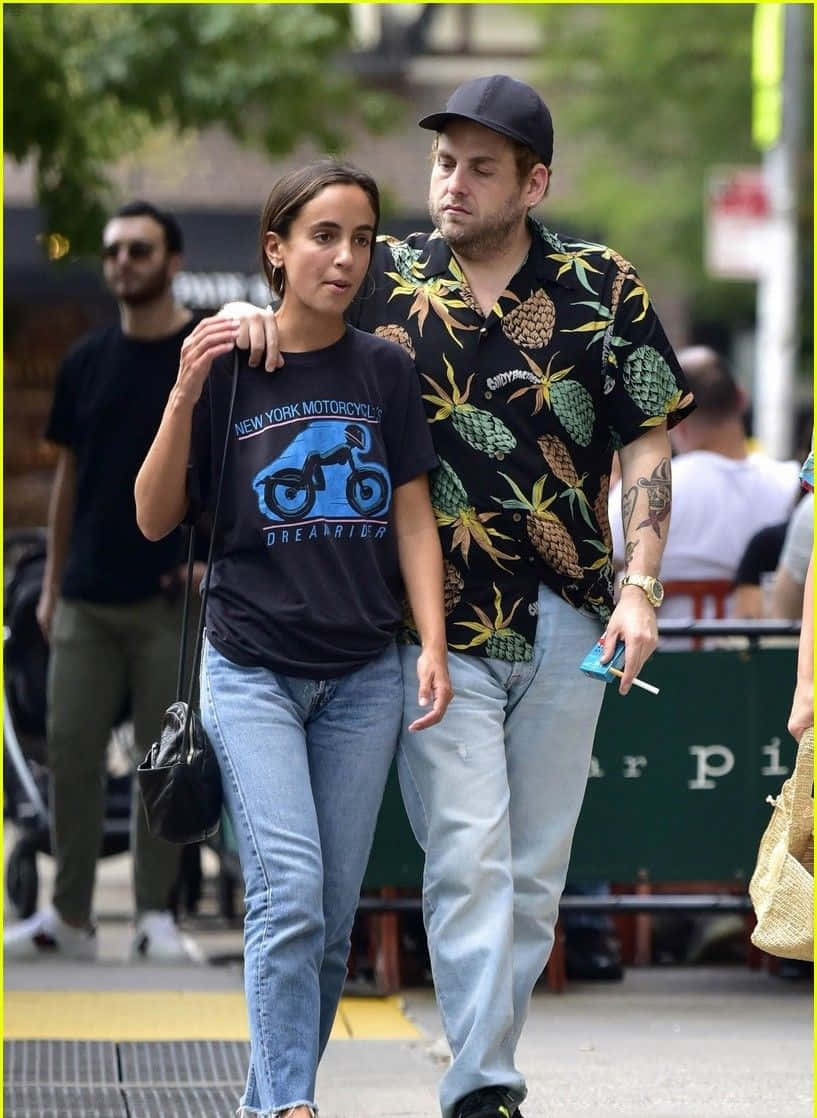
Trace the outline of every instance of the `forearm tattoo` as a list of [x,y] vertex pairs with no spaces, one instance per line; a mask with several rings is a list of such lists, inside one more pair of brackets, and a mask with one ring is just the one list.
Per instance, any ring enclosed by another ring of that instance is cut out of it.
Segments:
[[[671,483],[670,462],[668,458],[663,458],[658,464],[649,477],[642,477],[622,495],[622,518],[625,541],[625,569],[627,571],[638,546],[638,540],[629,538],[631,530],[635,533],[644,528],[651,528],[660,539],[662,534],[662,525],[669,519],[671,508]],[[633,527],[634,518],[639,496],[642,490],[646,490],[647,498],[647,516]]]
[[626,537],[629,531],[633,515],[635,508],[638,491],[636,486],[632,486],[622,497],[622,514],[624,535]]
[[648,504],[647,518],[637,525],[637,530],[646,527],[651,527],[657,536],[661,538],[661,526],[669,517],[671,509],[671,482],[670,463],[668,458],[663,458],[656,467],[649,479],[644,477],[638,479],[638,486],[647,490]]

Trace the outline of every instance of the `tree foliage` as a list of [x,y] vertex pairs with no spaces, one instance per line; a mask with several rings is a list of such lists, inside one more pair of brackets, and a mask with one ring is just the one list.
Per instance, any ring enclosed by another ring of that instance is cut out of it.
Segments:
[[706,278],[703,265],[703,231],[705,186],[709,169],[718,164],[760,163],[761,157],[751,144],[751,45],[753,6],[748,4],[593,4],[567,9],[557,4],[537,7],[543,36],[539,73],[542,88],[548,91],[556,128],[556,176],[560,146],[570,151],[570,162],[578,161],[575,198],[559,204],[560,217],[589,226],[637,265],[645,275],[659,275],[674,286],[693,291],[713,310],[750,311],[755,289],[748,284],[716,283]]
[[274,154],[286,153],[304,138],[330,150],[340,143],[343,124],[356,115],[374,128],[390,115],[388,103],[380,96],[356,88],[351,78],[332,62],[349,41],[348,6],[341,4],[68,4],[8,4],[4,6],[4,150],[19,161],[33,156],[36,167],[36,190],[47,228],[69,237],[72,253],[94,251],[114,194],[109,172],[116,159],[136,149],[154,127],[169,127],[180,133],[220,123],[240,140]]

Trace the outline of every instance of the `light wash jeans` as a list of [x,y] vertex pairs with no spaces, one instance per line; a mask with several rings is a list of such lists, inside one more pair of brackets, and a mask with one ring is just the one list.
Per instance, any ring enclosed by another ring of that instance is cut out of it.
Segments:
[[599,637],[600,627],[544,587],[540,589],[534,656],[531,663],[514,663],[451,652],[449,662],[454,698],[442,722],[420,733],[409,733],[405,728],[417,715],[416,646],[402,649],[405,690],[404,726],[398,754],[401,789],[413,831],[426,853],[423,902],[436,995],[453,1060],[440,1085],[442,1118],[450,1118],[459,1099],[484,1086],[505,1086],[521,1101],[526,1093],[525,1080],[515,1065],[515,1051],[528,1010],[531,993],[549,958],[575,828],[588,775],[593,740],[605,686],[579,672],[579,663]]
[[201,719],[219,760],[226,806],[234,828],[245,886],[244,977],[251,1043],[250,1068],[238,1115],[266,1117],[299,1104],[313,1106],[317,1065],[329,1036],[345,980],[350,937],[382,795],[399,734],[403,690],[399,657],[393,645],[371,663],[341,678],[322,681],[285,677],[264,668],[241,667],[229,661],[206,642],[201,667]]

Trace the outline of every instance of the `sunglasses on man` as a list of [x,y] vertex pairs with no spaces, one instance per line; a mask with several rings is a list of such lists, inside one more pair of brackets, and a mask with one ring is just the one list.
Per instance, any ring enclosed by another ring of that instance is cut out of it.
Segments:
[[121,250],[124,249],[129,259],[134,260],[141,260],[146,259],[153,253],[155,246],[152,242],[141,240],[131,241],[114,241],[104,245],[102,249],[102,258],[108,260],[117,259]]

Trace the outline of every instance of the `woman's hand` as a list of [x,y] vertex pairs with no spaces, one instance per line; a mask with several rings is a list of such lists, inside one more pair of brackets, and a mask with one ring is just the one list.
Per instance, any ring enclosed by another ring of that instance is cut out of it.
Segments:
[[418,703],[422,708],[432,704],[432,709],[426,714],[412,722],[407,729],[412,732],[422,730],[439,722],[442,718],[453,696],[453,692],[448,671],[446,646],[435,648],[423,648],[417,662],[418,688]]

